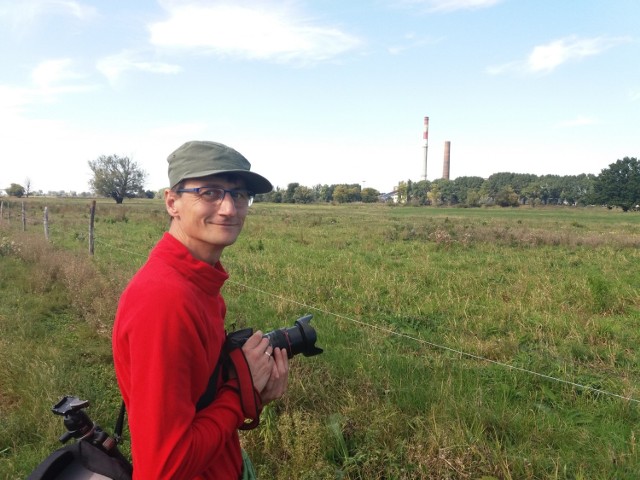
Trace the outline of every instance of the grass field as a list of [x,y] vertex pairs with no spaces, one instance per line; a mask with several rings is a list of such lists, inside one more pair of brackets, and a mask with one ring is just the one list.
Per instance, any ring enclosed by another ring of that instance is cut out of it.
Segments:
[[[293,360],[289,393],[264,411],[261,428],[242,435],[242,442],[254,461],[261,479],[640,479],[640,454],[636,445],[640,421],[640,215],[597,208],[440,209],[370,205],[299,205],[255,204],[238,243],[224,252],[223,263],[232,276],[225,288],[229,329],[250,326],[267,330],[291,325],[296,318],[311,312],[323,355]],[[23,233],[18,202],[7,205],[0,227],[0,375],[0,478],[22,478],[55,447],[64,426],[49,410],[62,394],[74,394],[91,400],[90,415],[111,431],[120,401],[112,370],[109,333],[118,295],[167,226],[167,215],[158,201],[97,202],[95,256],[88,256],[89,200],[27,200],[27,229]],[[43,241],[42,210],[48,204],[51,242]]]

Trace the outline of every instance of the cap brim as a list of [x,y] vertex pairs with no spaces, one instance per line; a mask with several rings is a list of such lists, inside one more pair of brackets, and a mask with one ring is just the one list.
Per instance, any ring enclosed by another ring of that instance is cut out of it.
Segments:
[[242,169],[233,169],[231,170],[211,170],[192,173],[187,177],[183,178],[182,180],[205,177],[213,175],[217,175],[232,174],[237,176],[243,180],[247,189],[255,194],[262,194],[271,192],[273,189],[271,182],[264,177],[254,172]]
[[273,186],[269,180],[262,176],[256,173],[250,171],[242,170],[229,171],[229,173],[233,173],[239,176],[244,179],[246,188],[256,194],[262,194],[271,192],[273,190]]

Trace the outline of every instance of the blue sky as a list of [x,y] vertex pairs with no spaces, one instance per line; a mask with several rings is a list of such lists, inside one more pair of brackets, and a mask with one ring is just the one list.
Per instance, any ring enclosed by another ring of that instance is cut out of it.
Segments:
[[568,175],[599,172],[621,157],[640,156],[640,1],[634,0],[341,0],[244,1],[144,0],[127,2],[64,0],[0,0],[0,188],[30,180],[32,190],[87,191],[90,172],[86,161],[110,154],[132,157],[148,174],[147,188],[154,190],[168,186],[166,156],[185,141],[196,139],[220,141],[237,149],[249,159],[254,169],[282,188],[292,181],[303,185],[355,183],[387,192],[402,180],[421,180],[424,162],[423,117],[430,116],[427,179],[441,178],[445,140],[451,142],[451,178],[507,172]]

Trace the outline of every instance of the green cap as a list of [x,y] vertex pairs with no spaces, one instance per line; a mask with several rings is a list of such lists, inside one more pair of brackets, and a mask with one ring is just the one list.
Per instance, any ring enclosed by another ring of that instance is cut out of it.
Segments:
[[208,141],[188,141],[168,156],[168,174],[171,188],[184,179],[196,178],[219,174],[234,174],[245,180],[246,188],[254,193],[268,193],[273,189],[272,185],[267,179],[260,175],[250,171],[251,164],[245,157],[235,150],[222,144]]

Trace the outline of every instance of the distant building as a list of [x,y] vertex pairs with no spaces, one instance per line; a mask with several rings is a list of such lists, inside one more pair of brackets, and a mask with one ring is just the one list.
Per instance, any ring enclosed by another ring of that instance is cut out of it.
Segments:
[[387,202],[391,200],[395,203],[398,203],[398,192],[399,191],[395,190],[394,191],[387,193],[381,193],[378,198],[382,202]]

